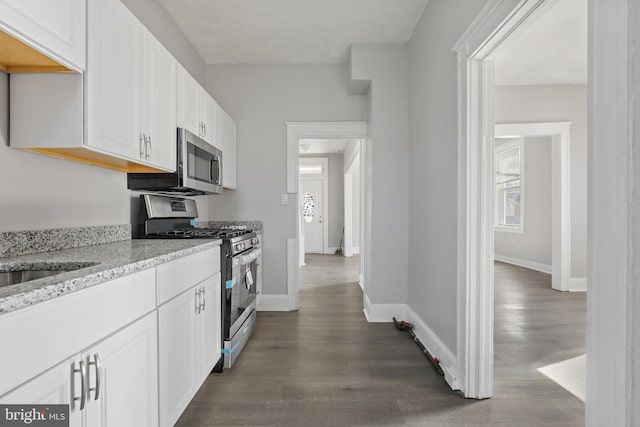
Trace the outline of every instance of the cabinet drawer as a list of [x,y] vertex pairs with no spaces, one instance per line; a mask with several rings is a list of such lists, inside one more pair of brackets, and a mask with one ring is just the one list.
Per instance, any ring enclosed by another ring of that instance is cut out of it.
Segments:
[[0,395],[86,348],[96,342],[155,309],[155,269],[150,269],[126,276],[17,311],[0,317],[0,335],[3,339],[3,348],[0,354]]
[[220,247],[211,249],[188,256],[157,266],[157,304],[160,305],[172,298],[220,271]]

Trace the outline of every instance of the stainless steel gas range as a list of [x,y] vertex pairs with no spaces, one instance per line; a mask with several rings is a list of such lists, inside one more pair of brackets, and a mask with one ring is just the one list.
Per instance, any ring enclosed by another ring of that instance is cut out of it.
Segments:
[[261,252],[258,237],[252,230],[231,228],[221,229],[195,228],[195,220],[198,216],[195,200],[166,196],[146,194],[140,196],[140,202],[136,237],[151,239],[190,239],[197,238],[222,239],[221,254],[222,281],[221,285],[222,299],[222,352],[224,356],[213,370],[220,373],[225,368],[230,368],[237,359],[254,329],[256,317],[256,297],[257,261]]

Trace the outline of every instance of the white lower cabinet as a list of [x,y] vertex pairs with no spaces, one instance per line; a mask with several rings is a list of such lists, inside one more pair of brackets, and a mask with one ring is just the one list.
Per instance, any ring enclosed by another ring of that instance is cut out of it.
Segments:
[[0,351],[0,404],[70,404],[70,427],[144,427],[173,426],[221,356],[221,296],[220,247],[215,247],[139,272],[0,316],[0,337],[11,343]]
[[221,355],[220,295],[221,272],[213,276],[196,285],[162,305],[158,308],[159,346],[159,372],[160,426],[173,426],[206,378]]
[[[78,355],[43,373],[14,391],[0,398],[0,403],[5,404],[70,404],[69,423],[70,427],[82,426],[84,414],[80,409],[79,402],[74,402],[72,396],[76,396],[81,397],[82,391],[80,377],[80,372],[74,373],[74,369],[84,368],[84,361],[81,366],[81,357]],[[84,376],[87,370],[82,369]]]
[[3,404],[13,403],[20,404],[70,404],[70,426],[105,427],[130,427],[158,426],[157,375],[157,329],[155,313],[151,313],[85,351],[48,370],[0,399]]
[[88,387],[86,410],[86,426],[91,427],[156,427],[158,423],[157,364],[157,319],[155,313],[152,313],[97,345],[84,354],[88,369],[87,375]]

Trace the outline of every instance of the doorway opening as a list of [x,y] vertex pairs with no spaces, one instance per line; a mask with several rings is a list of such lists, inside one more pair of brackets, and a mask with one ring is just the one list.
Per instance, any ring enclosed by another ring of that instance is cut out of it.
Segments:
[[[494,301],[496,290],[494,286],[494,228],[498,212],[495,168],[494,136],[523,136],[511,133],[514,128],[495,128],[495,106],[497,95],[494,89],[498,69],[493,66],[499,62],[497,58],[512,41],[524,39],[523,34],[534,27],[533,23],[559,5],[569,3],[550,0],[524,0],[511,10],[500,1],[490,1],[453,49],[458,53],[458,88],[459,162],[458,199],[462,214],[459,219],[458,286],[458,367],[460,387],[468,398],[487,398],[493,395],[494,361]],[[569,180],[566,173],[564,181],[559,162],[568,164],[569,154],[568,131],[565,145],[561,143],[564,131],[560,129],[531,134],[551,136],[553,150],[557,152],[553,157],[554,179],[561,183],[553,192],[553,250],[552,261],[554,289],[571,290],[570,236],[567,217],[570,211],[570,199],[564,196],[569,194]],[[530,120],[537,122],[559,122],[558,127],[570,127],[566,117],[547,117]],[[521,98],[521,109],[526,111],[529,106],[526,98]],[[511,209],[519,201],[512,191]],[[534,56],[530,50],[522,53],[521,59]],[[556,24],[546,28],[565,30],[567,28]],[[584,57],[586,66],[586,24],[585,20]],[[501,123],[523,123],[510,118]],[[546,63],[536,58],[533,64],[540,65]],[[515,184],[504,184],[503,189]]]
[[[287,247],[288,272],[287,277],[288,283],[287,290],[290,309],[299,309],[299,291],[302,285],[306,286],[321,276],[327,281],[331,274],[312,274],[301,279],[300,268],[330,272],[341,266],[337,271],[347,272],[353,270],[354,280],[339,279],[342,283],[359,281],[361,287],[366,286],[365,266],[369,257],[368,239],[365,230],[369,220],[366,209],[360,208],[366,205],[366,175],[368,168],[366,161],[366,122],[325,122],[321,123],[287,123],[287,192],[297,194],[296,227],[296,238],[289,239]],[[354,173],[359,174],[357,180],[358,188],[354,187]],[[354,257],[354,251],[361,253]],[[345,189],[345,181],[350,186]]]
[[[360,159],[361,141],[357,139],[314,139],[300,138],[299,143],[299,243],[300,262],[299,289],[322,286],[330,286],[358,282],[360,275],[359,256],[353,252],[359,253],[360,239],[360,169]],[[354,233],[354,224],[358,231]]]

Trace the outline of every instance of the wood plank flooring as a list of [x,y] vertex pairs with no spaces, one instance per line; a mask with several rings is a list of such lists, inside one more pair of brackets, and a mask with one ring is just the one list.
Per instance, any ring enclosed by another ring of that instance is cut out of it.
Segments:
[[[357,262],[332,255],[318,255],[309,258],[301,273],[300,310],[296,312],[259,312],[254,334],[234,367],[219,375],[211,374],[176,425],[183,427],[217,425],[334,426],[583,426],[583,403],[536,371],[537,367],[584,352],[584,294],[561,294],[551,290],[548,276],[504,264],[496,264],[496,377],[495,398],[482,401],[468,400],[451,391],[406,333],[398,331],[390,324],[367,324],[362,311],[362,292],[357,283]],[[344,283],[328,283],[340,275],[346,275]],[[342,269],[339,274],[332,270],[338,267]]]

